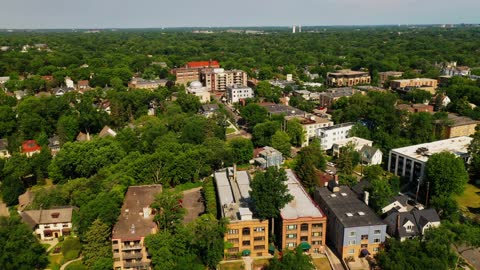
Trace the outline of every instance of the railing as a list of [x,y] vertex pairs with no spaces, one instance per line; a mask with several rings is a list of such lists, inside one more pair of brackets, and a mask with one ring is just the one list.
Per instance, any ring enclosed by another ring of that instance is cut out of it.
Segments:
[[136,267],[142,269],[149,269],[147,268],[151,265],[149,263],[145,262],[125,262],[124,265],[125,268],[134,268]]
[[140,259],[144,256],[143,255],[142,253],[123,253],[123,259]]
[[140,245],[126,245],[122,247],[122,250],[135,250],[142,249],[142,246]]

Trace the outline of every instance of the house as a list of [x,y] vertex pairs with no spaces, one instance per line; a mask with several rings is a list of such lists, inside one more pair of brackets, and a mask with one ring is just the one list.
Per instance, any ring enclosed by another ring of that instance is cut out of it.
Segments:
[[75,91],[75,89],[74,88],[64,87],[58,87],[56,88],[51,89],[51,90],[56,97],[60,97],[64,95],[69,92]]
[[361,160],[362,164],[367,165],[380,165],[382,162],[383,158],[383,154],[381,150],[372,146],[366,145],[364,145],[360,151]]
[[203,86],[201,82],[197,81],[195,81],[190,83],[189,87],[187,87],[187,92],[198,97],[201,103],[206,103],[210,102],[210,93],[207,88]]
[[344,123],[326,127],[318,128],[316,131],[316,135],[319,139],[323,150],[330,150],[335,142],[348,138],[350,131],[354,125],[353,121],[348,123]]
[[274,148],[269,146],[265,146],[260,152],[259,150],[258,156],[254,160],[262,169],[266,169],[266,168],[274,166],[279,167],[283,164],[283,154]]
[[[441,137],[446,139],[451,138],[463,136],[470,136],[474,134],[477,126],[480,122],[471,118],[465,116],[461,116],[453,113],[448,113],[448,117],[445,128],[440,136]],[[442,120],[437,120],[435,124],[444,126],[445,124]]]
[[227,102],[231,104],[239,102],[248,98],[253,98],[254,96],[253,90],[250,87],[241,85],[232,85],[226,87],[226,92]]
[[317,129],[322,128],[333,126],[334,123],[329,118],[305,113],[303,116],[298,115],[288,116],[284,118],[287,120],[287,126],[292,119],[297,119],[301,124],[303,129],[304,135],[302,146],[308,146],[311,140],[315,138]]
[[62,236],[66,236],[70,235],[72,228],[72,217],[73,207],[67,206],[63,207],[51,209],[30,210],[19,213],[23,221],[33,229],[35,234],[39,239],[44,240],[51,240]]
[[278,227],[275,231],[280,234],[280,247],[283,249],[294,249],[299,245],[303,251],[308,251],[312,253],[325,253],[325,243],[327,224],[327,218],[322,211],[305,190],[291,169],[286,170],[288,179],[287,181],[288,193],[294,198],[280,210],[280,223],[277,223]]
[[319,103],[321,107],[329,108],[330,109],[339,99],[343,97],[345,98],[349,98],[353,96],[355,94],[360,94],[364,95],[366,93],[365,92],[349,87],[345,87],[341,88],[331,88],[326,90],[326,91],[319,94]]
[[431,228],[435,228],[439,227],[441,223],[439,217],[437,213],[434,209],[414,209],[409,212],[400,212],[394,211],[383,220],[387,223],[387,230],[389,235],[398,239],[401,241],[424,235],[426,231]]
[[21,152],[27,156],[28,157],[30,157],[41,152],[41,146],[39,146],[35,140],[28,140],[23,142],[21,148]]
[[5,158],[10,158],[11,155],[10,154],[8,148],[8,140],[6,139],[0,139],[0,158],[4,159]]
[[17,100],[21,100],[22,99],[26,96],[27,96],[27,95],[26,91],[20,90],[16,91],[14,91],[14,94]]
[[465,136],[448,139],[442,140],[392,149],[389,154],[388,169],[391,173],[405,178],[411,182],[414,181],[421,181],[425,174],[425,167],[428,160],[431,155],[437,153],[444,152],[444,151],[452,153],[461,158],[468,164],[470,157],[468,153],[468,148],[473,138]]
[[457,62],[455,61],[447,63],[446,62],[443,66],[442,70],[442,74],[446,76],[470,76],[471,74],[471,69],[467,66],[457,66]]
[[90,136],[88,132],[87,133],[79,132],[79,133],[76,138],[76,141],[90,141],[91,137],[90,139]]
[[71,88],[74,89],[75,87],[73,80],[69,77],[65,77],[65,84],[67,88]]
[[317,187],[314,194],[315,200],[323,211],[327,217],[327,238],[342,259],[362,257],[378,253],[385,241],[387,226],[367,205],[357,198],[357,195],[347,186],[339,186],[336,182],[332,180],[327,187]]
[[445,108],[447,105],[451,103],[451,99],[446,95],[440,94],[435,99],[435,104],[436,110],[440,110],[441,108]]
[[382,208],[381,210],[382,214],[390,211],[393,209],[394,211],[401,212],[407,212],[407,207],[409,198],[407,196],[403,195],[397,195],[390,200],[389,204]]
[[351,144],[353,145],[355,151],[360,152],[363,147],[366,146],[371,146],[373,145],[373,141],[368,140],[358,137],[348,137],[348,138],[340,140],[335,141],[332,146],[332,156],[339,157],[341,153],[341,148]]
[[100,130],[99,137],[103,138],[104,137],[111,136],[109,137],[114,137],[118,134],[108,126],[104,126],[102,130],[101,131]]
[[200,108],[202,114],[207,117],[209,117],[213,115],[213,114],[219,110],[219,108],[218,104],[204,104],[206,105],[202,105],[201,110]]
[[10,77],[8,76],[3,76],[1,77],[0,78],[0,85],[2,85],[9,81]]
[[56,155],[60,150],[60,139],[58,135],[54,135],[54,136],[48,139],[49,143],[48,146],[50,149],[52,156],[56,156]]
[[245,171],[236,171],[236,166],[216,171],[214,174],[218,201],[220,206],[221,217],[229,220],[224,238],[225,242],[229,242],[229,248],[224,251],[225,258],[236,258],[240,254],[255,257],[267,256],[269,242],[268,235],[269,221],[260,219],[253,217],[252,208],[250,197],[250,175]]
[[371,84],[371,78],[368,72],[361,71],[343,70],[339,70],[334,72],[327,72],[327,85],[335,87],[352,86],[360,84]]
[[130,186],[126,192],[120,215],[118,220],[115,224],[112,231],[112,249],[114,261],[113,269],[151,269],[151,260],[145,245],[145,237],[158,231],[157,225],[154,221],[154,210],[150,207],[154,201],[155,195],[159,194],[162,190],[162,185],[146,185],[142,186]]
[[88,80],[80,80],[79,82],[78,80],[77,86],[79,90],[86,90],[90,89],[89,82]]
[[18,198],[19,203],[17,209],[17,210],[21,212],[25,209],[31,204],[32,204],[34,200],[35,194],[29,190],[28,189],[25,193],[21,194]]

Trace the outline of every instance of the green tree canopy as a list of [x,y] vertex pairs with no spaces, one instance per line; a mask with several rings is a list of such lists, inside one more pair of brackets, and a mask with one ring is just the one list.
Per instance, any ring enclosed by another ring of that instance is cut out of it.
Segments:
[[464,161],[453,154],[448,152],[440,152],[442,153],[437,153],[430,156],[426,164],[426,174],[425,181],[431,182],[431,192],[432,196],[443,196],[460,195],[462,194],[469,179],[468,174],[465,168]]

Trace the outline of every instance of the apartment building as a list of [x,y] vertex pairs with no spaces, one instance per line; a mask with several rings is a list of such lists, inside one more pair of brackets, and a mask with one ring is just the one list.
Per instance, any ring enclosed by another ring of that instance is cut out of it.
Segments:
[[255,163],[256,163],[263,169],[274,166],[276,167],[280,167],[283,162],[283,157],[282,153],[274,148],[269,146],[265,146],[265,147],[259,149],[259,151],[254,151],[259,153],[256,158],[254,158]]
[[467,76],[471,75],[471,69],[467,66],[457,66],[457,62],[455,61],[447,63],[446,62],[443,66],[442,70],[442,74],[446,76]]
[[412,79],[405,79],[391,80],[390,85],[393,90],[409,88],[419,88],[430,87],[434,89],[436,89],[438,85],[438,81],[434,79],[424,78],[416,78]]
[[134,78],[128,83],[128,87],[132,89],[155,89],[162,86],[166,86],[168,80],[162,79],[151,80],[147,80],[140,78]]
[[352,87],[343,87],[341,88],[332,88],[328,89],[324,92],[320,93],[318,98],[320,106],[326,108],[331,108],[334,103],[339,99],[343,97],[348,98],[352,97],[355,94],[365,94],[365,92],[351,88]]
[[425,166],[429,158],[433,154],[446,151],[452,153],[468,162],[470,158],[468,152],[468,148],[473,138],[466,136],[462,136],[433,142],[414,145],[400,148],[392,149],[389,155],[388,167],[389,171],[398,176],[404,177],[412,181],[422,180],[425,174]]
[[340,255],[342,259],[362,257],[378,253],[385,241],[387,226],[365,203],[358,199],[355,193],[347,186],[338,186],[334,181],[330,181],[328,187],[318,187],[314,193],[315,199],[327,217],[327,239],[333,246]]
[[327,223],[327,218],[321,210],[304,189],[291,169],[286,170],[288,181],[287,179],[288,192],[294,199],[282,208],[280,213],[281,221],[279,224],[280,228],[275,231],[281,233],[280,240],[280,247],[283,249],[294,249],[300,245],[304,251],[315,253],[324,253],[325,242]]
[[247,73],[243,71],[239,70],[225,70],[222,68],[206,68],[201,70],[200,75],[200,81],[206,86],[208,90],[213,91],[226,91],[227,86],[238,85],[242,86],[247,85]]
[[316,135],[319,139],[322,147],[325,150],[330,150],[333,146],[333,144],[337,142],[345,139],[349,137],[350,131],[354,125],[353,121],[348,123],[344,123],[331,126],[317,129],[316,131]]
[[307,113],[301,110],[287,105],[271,103],[260,103],[259,106],[263,107],[268,111],[268,115],[270,116],[274,115],[278,115],[282,114],[286,116],[303,116]]
[[371,84],[371,78],[368,72],[361,71],[343,70],[339,70],[335,72],[331,72],[327,73],[327,85],[335,87],[352,86],[362,84]]
[[189,62],[183,67],[171,69],[171,73],[176,76],[176,85],[186,85],[191,82],[200,81],[200,73],[202,69],[207,68],[220,68],[219,62],[214,60],[204,61]]
[[[301,147],[308,146],[311,140],[315,138],[317,129],[322,128],[333,126],[335,124],[330,119],[314,115],[306,114],[302,116],[288,116],[284,118],[289,121],[293,119],[297,119],[303,127],[304,134],[304,138],[303,143]],[[287,123],[288,126],[288,121]]]
[[399,78],[403,76],[403,72],[395,71],[387,71],[385,72],[380,72],[378,73],[379,79],[380,84],[384,85],[383,84],[391,79],[394,79]]
[[233,84],[235,85],[230,85],[226,87],[226,92],[227,102],[232,103],[236,103],[242,100],[249,98],[253,98],[254,94],[252,88],[243,85],[239,85]]
[[59,237],[66,236],[70,235],[72,228],[72,217],[73,207],[67,206],[51,209],[29,210],[28,211],[20,212],[21,219],[34,231],[34,233],[37,237],[42,240],[51,240]]
[[149,235],[157,232],[157,224],[153,221],[154,215],[153,209],[149,206],[153,203],[155,195],[162,191],[162,185],[147,185],[143,186],[130,186],[127,191],[121,210],[121,214],[112,231],[112,247],[114,262],[113,269],[117,270],[132,269],[151,269],[151,262],[145,244],[145,237]]
[[251,209],[250,190],[250,175],[245,171],[236,171],[236,167],[230,167],[219,171],[214,174],[217,191],[218,200],[221,210],[221,216],[228,219],[227,232],[225,235],[225,241],[231,244],[230,248],[225,250],[225,259],[236,258],[242,255],[249,255],[253,257],[265,256],[268,255],[268,220],[262,220],[254,218]]
[[[463,136],[470,136],[474,134],[476,130],[476,126],[480,123],[480,121],[474,120],[471,118],[464,116],[456,115],[458,114],[448,113],[448,123],[444,130],[444,134],[438,134],[444,139],[451,138]],[[437,120],[437,125],[442,125],[442,120]]]

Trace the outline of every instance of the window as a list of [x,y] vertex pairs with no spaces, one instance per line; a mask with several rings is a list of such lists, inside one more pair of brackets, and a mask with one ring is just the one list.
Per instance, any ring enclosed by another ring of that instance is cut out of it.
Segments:
[[232,243],[238,243],[239,241],[239,239],[237,238],[231,238],[226,240],[229,242]]
[[265,249],[265,246],[263,245],[256,245],[255,247],[254,245],[254,250],[260,250]]
[[229,231],[228,229],[228,234],[238,234],[239,230],[237,229],[230,229]]
[[349,240],[349,245],[355,245],[356,244],[356,240]]
[[265,231],[265,227],[254,227],[254,232],[264,232]]
[[362,244],[361,247],[363,249],[367,249],[368,248],[368,244]]
[[381,234],[381,230],[374,230],[374,234]]
[[350,233],[349,231],[349,236],[351,237],[355,237],[356,236],[356,232],[355,231],[351,231]]
[[380,242],[380,238],[374,238],[374,243],[379,243]]
[[228,252],[232,253],[236,253],[239,252],[239,248],[237,247],[232,248],[228,249]]
[[247,228],[243,228],[242,231],[242,235],[250,235],[250,228],[246,227]]
[[322,236],[322,232],[312,232],[312,236],[314,237],[318,237]]
[[348,252],[348,254],[354,254],[355,253],[355,249],[349,249]]
[[245,246],[250,246],[250,241],[248,240],[244,240],[246,241],[242,241],[242,245]]
[[318,248],[314,248],[313,253],[319,253],[319,249]]
[[296,247],[296,243],[294,242],[290,242],[286,244],[287,249],[288,248],[291,248]]
[[263,236],[259,236],[261,237],[254,237],[254,241],[261,241],[265,240],[265,237]]
[[412,231],[413,226],[412,225],[408,225],[407,227],[406,225],[406,231]]
[[312,245],[322,245],[322,241],[312,241]]
[[373,250],[373,252],[378,252],[379,250],[379,248],[378,247],[374,247]]
[[287,230],[296,230],[297,229],[297,225],[288,225],[287,228]]
[[291,239],[296,238],[297,238],[297,234],[287,234],[287,238]]
[[301,236],[300,239],[300,241],[303,241],[308,242],[308,236]]
[[361,240],[368,240],[368,235],[361,235]]
[[308,231],[309,225],[305,223],[301,224],[301,231]]

